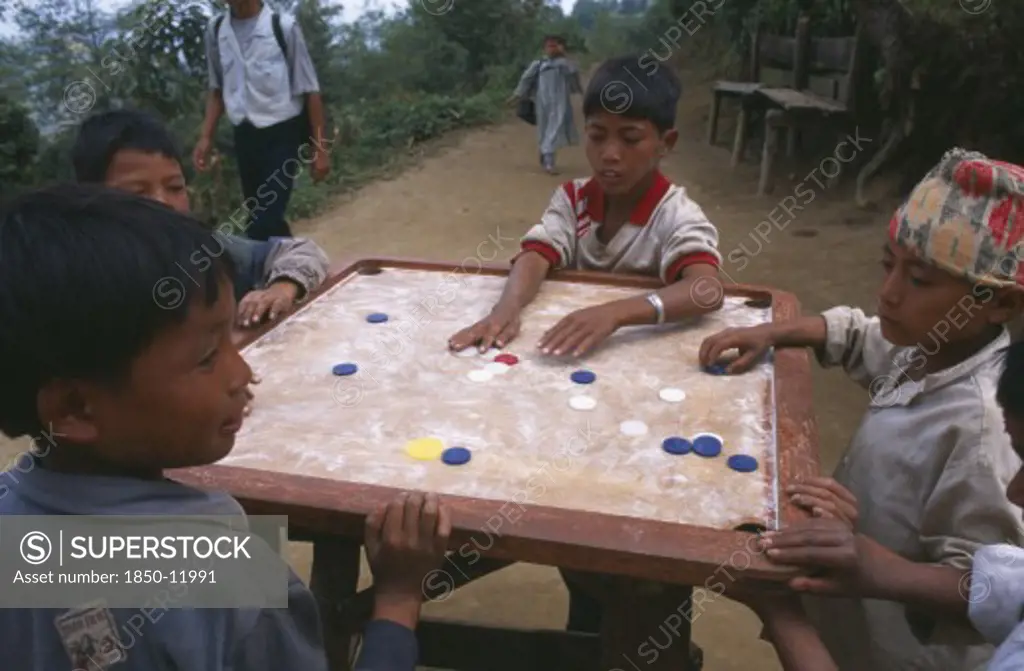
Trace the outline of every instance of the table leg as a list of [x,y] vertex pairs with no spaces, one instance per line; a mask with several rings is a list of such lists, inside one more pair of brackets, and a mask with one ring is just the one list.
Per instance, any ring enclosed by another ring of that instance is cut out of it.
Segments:
[[318,537],[313,542],[314,555],[311,573],[310,588],[316,599],[320,610],[329,671],[350,671],[353,666],[358,633],[357,622],[345,612],[343,606],[357,592],[360,566],[361,544],[347,539],[332,537]]
[[691,648],[691,606],[692,588],[686,587],[634,583],[624,585],[609,596],[602,618],[601,647],[601,671],[699,671],[700,667],[692,662],[694,654]]

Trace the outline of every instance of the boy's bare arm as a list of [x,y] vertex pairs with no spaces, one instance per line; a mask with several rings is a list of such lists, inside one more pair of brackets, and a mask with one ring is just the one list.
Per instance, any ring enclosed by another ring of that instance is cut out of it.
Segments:
[[765,617],[765,634],[774,646],[784,671],[837,671],[837,667],[814,627],[801,613],[788,610],[783,610]]
[[900,602],[915,608],[953,617],[967,618],[969,604],[970,572],[947,565],[931,565],[912,562],[890,552],[891,556],[875,590],[874,598]]
[[735,361],[729,363],[727,369],[729,373],[741,373],[759,360],[772,348],[799,347],[810,347],[820,359],[826,347],[828,330],[825,318],[819,315],[802,317],[792,320],[746,328],[729,328],[706,338],[701,345],[699,355],[700,365],[709,366],[719,361],[724,353],[731,350],[737,350],[739,354]]
[[825,319],[819,315],[800,317],[794,320],[777,323],[772,326],[772,337],[773,345],[777,347],[809,347],[819,351],[824,347],[827,337],[827,328]]
[[224,104],[221,89],[213,89],[208,92],[201,134],[201,137],[209,141],[213,137],[218,123],[224,112]]
[[519,317],[520,313],[536,296],[551,267],[551,262],[542,255],[532,251],[526,251],[516,259],[504,286],[501,296],[488,315],[479,321],[453,335],[449,341],[449,348],[455,351],[460,351],[475,344],[482,353],[494,346],[503,347],[518,335],[520,322]]
[[535,252],[524,252],[514,263],[504,287],[502,294],[492,312],[509,311],[517,313],[530,304],[536,296],[551,268],[551,263],[540,254]]
[[325,116],[323,101],[320,93],[310,93],[306,95],[307,106],[307,110],[309,125],[312,132],[311,142],[315,145],[314,150],[319,150],[319,148],[324,146],[324,141],[326,137]]
[[843,522],[836,519],[812,519],[796,523],[784,530],[767,532],[760,539],[769,560],[776,563],[815,570],[816,574],[792,578],[790,585],[795,591],[838,596],[850,596],[899,602],[950,617],[967,617],[967,571],[944,565],[919,563],[908,560],[869,537],[856,533]]
[[[717,270],[714,266],[703,264],[696,264],[686,268],[681,279],[656,293],[663,303],[666,321],[672,321],[713,312],[721,307],[723,299],[723,288],[718,276]],[[645,294],[608,304],[618,315],[619,326],[631,326],[655,323],[657,316],[653,307]]]

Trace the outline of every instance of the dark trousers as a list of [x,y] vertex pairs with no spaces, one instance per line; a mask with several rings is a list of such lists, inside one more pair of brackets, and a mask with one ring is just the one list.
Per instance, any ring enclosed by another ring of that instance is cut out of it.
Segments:
[[305,167],[313,151],[298,152],[301,145],[307,141],[305,115],[301,114],[293,118],[266,128],[258,128],[246,121],[234,128],[235,150],[246,208],[251,208],[251,219],[245,233],[250,239],[265,241],[272,237],[293,237],[286,219],[286,211],[295,179]]

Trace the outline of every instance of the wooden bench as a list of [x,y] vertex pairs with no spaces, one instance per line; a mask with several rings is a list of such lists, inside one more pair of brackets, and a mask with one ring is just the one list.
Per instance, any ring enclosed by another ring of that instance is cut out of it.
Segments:
[[[800,87],[760,87],[755,93],[758,103],[770,107],[765,115],[765,133],[758,193],[762,195],[772,192],[774,182],[773,172],[782,135],[786,132],[788,141],[787,154],[793,155],[802,131],[810,124],[826,124],[836,131],[838,137],[843,137],[848,131],[854,119],[854,95],[859,75],[861,32],[859,28],[853,37],[811,39],[809,43],[806,86]],[[831,184],[839,178],[837,173],[827,178]]]
[[716,142],[722,99],[738,99],[740,106],[733,146],[731,165],[735,167],[741,161],[746,148],[753,104],[760,89],[768,85],[800,87],[803,79],[806,60],[805,53],[809,28],[809,18],[799,17],[794,37],[764,33],[760,26],[752,35],[751,58],[748,70],[749,81],[718,80],[714,83],[712,89],[713,97],[709,120],[707,142],[712,145]]

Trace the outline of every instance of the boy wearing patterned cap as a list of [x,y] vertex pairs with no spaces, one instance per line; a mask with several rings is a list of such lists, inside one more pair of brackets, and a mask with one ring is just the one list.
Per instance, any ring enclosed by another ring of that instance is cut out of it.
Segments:
[[[764,534],[769,559],[820,571],[791,581],[793,589],[839,598],[807,597],[802,604],[840,670],[899,669],[958,670],[985,668],[994,648],[952,613],[944,618],[942,605],[965,601],[964,578],[979,547],[1003,543],[1024,545],[1021,511],[1003,493],[1022,465],[1005,430],[996,390],[1010,338],[1005,324],[1021,313],[1024,270],[1018,260],[1024,236],[1024,169],[958,149],[950,152],[918,185],[892,219],[883,254],[884,277],[878,299],[878,316],[869,318],[859,309],[844,306],[782,324],[723,331],[702,343],[701,363],[712,364],[727,350],[740,350],[729,372],[745,371],[771,347],[812,347],[823,367],[842,366],[852,379],[870,391],[870,407],[832,478],[810,478],[787,493],[814,518],[784,531]],[[757,609],[766,619],[770,636],[779,636],[769,622],[777,611],[778,603]],[[802,609],[787,606],[782,611],[799,622]]]

